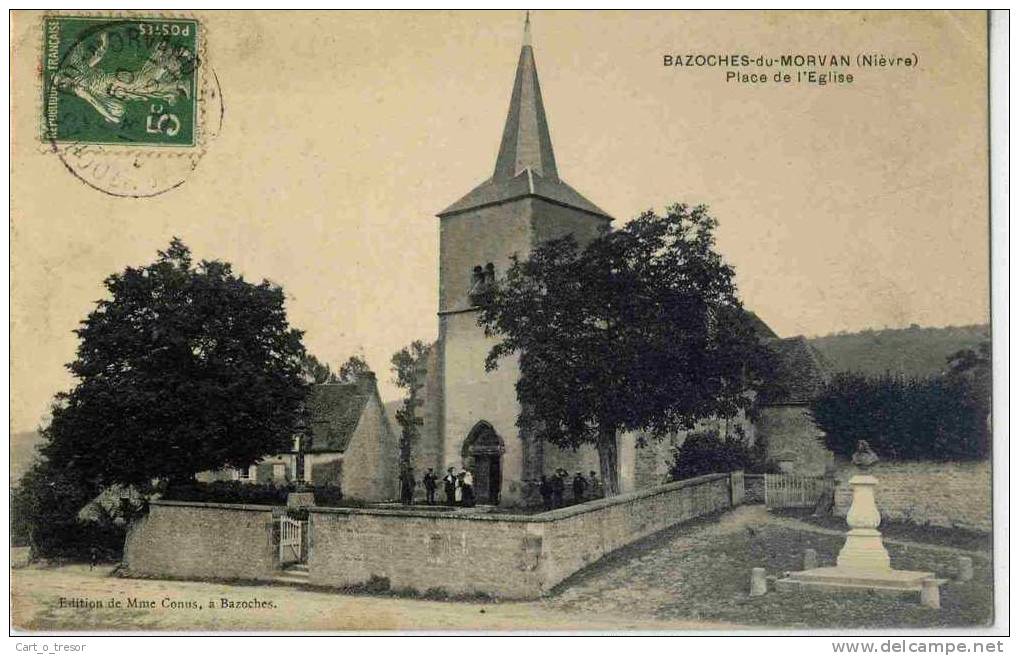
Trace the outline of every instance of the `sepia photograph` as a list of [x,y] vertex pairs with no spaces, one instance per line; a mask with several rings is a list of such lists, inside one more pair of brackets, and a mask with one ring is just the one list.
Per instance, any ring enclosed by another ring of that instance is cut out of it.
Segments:
[[11,635],[54,634],[562,633],[760,635],[965,632],[972,651],[997,651],[988,636],[1007,634],[1008,547],[1007,410],[991,402],[1008,382],[993,375],[1008,335],[992,330],[992,250],[1001,248],[992,218],[991,12],[948,10],[576,10],[202,11],[15,10],[10,13],[9,508]]

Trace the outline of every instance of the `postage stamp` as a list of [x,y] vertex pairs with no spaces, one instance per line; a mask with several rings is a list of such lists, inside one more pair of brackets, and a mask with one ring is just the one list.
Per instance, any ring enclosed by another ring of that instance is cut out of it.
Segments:
[[44,132],[48,140],[60,143],[119,144],[193,147],[196,141],[198,42],[199,22],[190,19],[136,18],[123,19],[75,16],[49,16],[44,19],[43,83]]
[[191,176],[223,124],[224,108],[219,82],[206,53],[207,28],[203,22],[189,14],[150,14],[139,16],[124,12],[54,12],[47,12],[38,23],[41,51],[37,82],[39,89],[40,145],[45,152],[55,154],[69,173],[85,185],[113,197],[150,198],[179,187]]

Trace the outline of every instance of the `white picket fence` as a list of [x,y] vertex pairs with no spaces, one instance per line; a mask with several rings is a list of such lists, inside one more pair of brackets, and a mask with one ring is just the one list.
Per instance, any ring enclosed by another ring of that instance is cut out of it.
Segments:
[[764,494],[766,508],[811,508],[815,506],[820,496],[831,489],[833,481],[822,477],[813,477],[788,474],[764,474],[765,486]]
[[280,517],[280,536],[279,549],[280,561],[284,563],[301,560],[302,546],[302,523],[298,520],[296,520],[284,515]]
[[745,498],[745,489],[744,472],[742,470],[730,472],[730,493],[731,505],[734,507],[743,503]]

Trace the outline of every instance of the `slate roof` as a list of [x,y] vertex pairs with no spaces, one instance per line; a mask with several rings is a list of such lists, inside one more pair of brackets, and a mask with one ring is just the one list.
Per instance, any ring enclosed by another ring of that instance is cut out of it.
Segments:
[[831,378],[832,368],[822,354],[807,342],[806,338],[801,336],[772,340],[767,343],[777,353],[779,362],[775,374],[776,381],[782,389],[782,393],[766,400],[767,404],[781,404],[804,403],[814,398],[822,391]]
[[524,197],[536,197],[611,219],[609,215],[559,178],[530,39],[530,23],[526,21],[524,31],[524,41],[519,58],[509,107],[494,171],[490,178],[438,214],[440,217]]
[[310,394],[307,403],[311,419],[311,444],[306,448],[306,452],[342,452],[346,450],[355,431],[364,409],[374,394],[374,386],[369,386],[362,383],[315,384]]
[[610,219],[610,215],[560,179],[548,179],[528,168],[512,178],[500,180],[490,178],[438,214],[440,217],[458,213],[477,208],[526,197],[537,197]]
[[751,311],[745,311],[753,327],[754,331],[760,339],[769,340],[778,339],[778,335],[757,315]]

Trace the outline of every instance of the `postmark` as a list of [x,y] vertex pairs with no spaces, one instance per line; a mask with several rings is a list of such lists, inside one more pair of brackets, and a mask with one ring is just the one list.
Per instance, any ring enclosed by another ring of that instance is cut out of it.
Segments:
[[219,83],[205,56],[205,26],[195,18],[178,16],[92,15],[56,15],[43,17],[42,88],[42,144],[58,155],[67,170],[88,186],[113,196],[146,197],[160,194],[182,185],[196,168],[211,139],[218,133],[224,113]]

